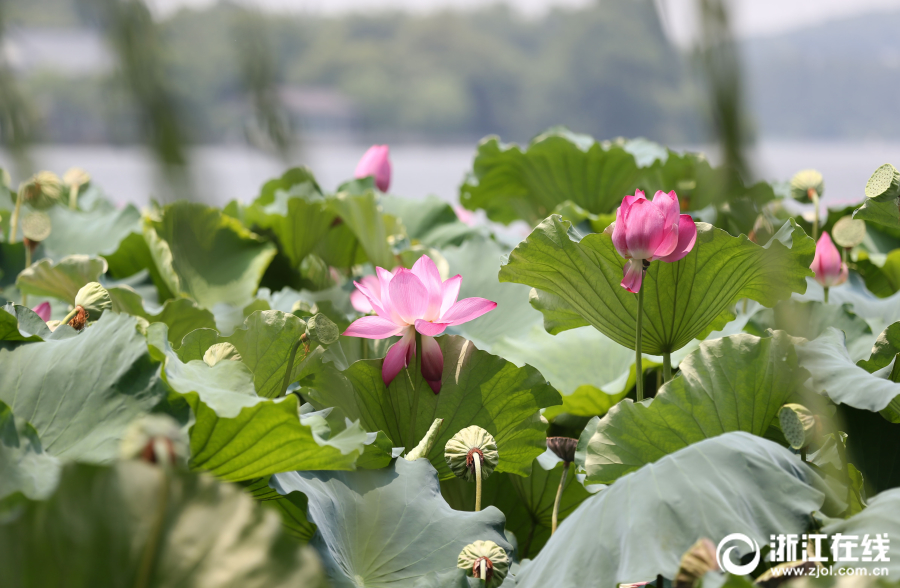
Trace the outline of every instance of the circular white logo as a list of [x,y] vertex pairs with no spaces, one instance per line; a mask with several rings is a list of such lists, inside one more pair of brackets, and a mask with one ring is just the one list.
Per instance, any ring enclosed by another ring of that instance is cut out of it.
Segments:
[[[716,552],[717,563],[720,569],[735,575],[745,576],[753,572],[759,563],[760,559],[760,552],[758,543],[746,535],[741,533],[732,533],[723,538],[718,545]],[[737,546],[732,546],[725,549],[723,554],[723,549],[730,541],[739,541],[752,548],[755,554],[751,562],[745,565],[739,565],[734,562],[731,557],[731,552],[737,548]]]

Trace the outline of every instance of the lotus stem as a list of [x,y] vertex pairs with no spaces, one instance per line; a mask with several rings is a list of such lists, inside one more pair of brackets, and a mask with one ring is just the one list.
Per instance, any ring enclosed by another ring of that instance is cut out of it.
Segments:
[[748,299],[746,298],[743,299],[742,313],[745,314],[747,313]]
[[[482,480],[481,456],[476,450],[473,455],[475,469],[476,485],[475,510],[477,512],[481,510]],[[482,568],[482,578],[484,575],[484,568]]]
[[[419,398],[420,394],[415,385],[411,387],[413,394],[412,412],[410,420],[410,428],[406,443],[411,444],[416,443],[416,426]],[[422,348],[421,343],[421,336],[416,332],[416,348],[419,353],[417,355],[417,361],[421,362],[421,352]],[[421,369],[416,369],[416,373],[420,373]]]
[[146,588],[149,584],[159,545],[159,540],[165,521],[168,508],[169,488],[169,475],[167,467],[161,467],[158,471],[162,477],[162,482],[160,486],[160,494],[157,506],[157,511],[150,529],[147,542],[144,548],[134,586],[136,588]]
[[15,244],[17,235],[19,218],[21,209],[21,204],[24,197],[21,190],[17,195],[16,202],[12,216],[10,220],[10,226],[9,228],[10,232],[8,240],[8,244]]
[[813,233],[812,237],[814,241],[818,239],[819,219],[819,195],[815,189],[809,189],[809,196],[814,206]]
[[[642,340],[643,302],[644,289],[642,285],[638,292],[638,304],[636,326],[635,348],[636,358],[635,362],[636,366],[636,397],[638,402],[642,402],[644,395],[642,361]],[[646,270],[642,270],[645,274]]]
[[671,356],[670,352],[667,351],[663,353],[663,379],[664,383],[672,379],[672,373]]
[[552,518],[551,535],[555,534],[558,524],[558,518],[559,508],[569,468],[570,462],[566,461],[564,464],[562,475],[558,488],[552,513]]
[[824,303],[828,303],[829,299],[829,289],[828,287],[824,287]]
[[69,202],[69,207],[72,211],[77,209],[77,202],[79,191],[80,185],[74,184],[70,187]]
[[62,321],[63,325],[67,324],[72,320],[70,319],[74,318],[78,311],[78,307],[76,306],[73,310],[68,313]]
[[[32,252],[31,247],[26,244],[25,251],[25,267],[27,268],[31,266],[32,256]],[[27,306],[27,293],[22,292],[22,306]]]
[[308,337],[305,332],[292,347],[289,355],[285,373],[281,389],[281,397],[285,396],[291,381],[291,375],[296,354],[300,345],[308,341]]

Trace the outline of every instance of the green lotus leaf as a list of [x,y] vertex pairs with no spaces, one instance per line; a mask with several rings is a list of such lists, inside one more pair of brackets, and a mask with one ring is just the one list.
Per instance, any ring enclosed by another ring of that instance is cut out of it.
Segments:
[[15,284],[18,275],[25,267],[25,247],[23,243],[19,242],[12,244],[3,241],[0,245],[0,288],[6,288]]
[[846,445],[849,461],[862,472],[867,492],[871,494],[900,486],[900,424],[890,422],[880,414],[844,405],[837,405],[837,419],[843,431],[847,432]]
[[16,304],[10,303],[0,308],[0,341],[43,341],[50,337],[51,333],[46,324],[32,309]]
[[0,499],[20,491],[28,499],[41,500],[52,494],[58,482],[60,471],[60,464],[58,459],[44,452],[40,439],[34,427],[22,419],[15,416],[6,403],[0,401]]
[[152,324],[158,322],[164,323],[169,327],[168,334],[172,343],[179,343],[189,333],[198,329],[215,329],[215,318],[211,312],[198,306],[194,301],[184,298],[167,300],[159,311],[155,313],[147,311],[139,294],[123,287],[110,287],[108,291],[111,299],[113,312],[125,313],[140,317]]
[[[550,537],[552,511],[563,468],[563,462],[549,451],[533,461],[531,472],[527,477],[510,474],[496,474],[483,481],[482,504],[496,507],[502,511],[506,518],[506,529],[513,532],[518,539],[517,554],[520,559],[534,557]],[[475,485],[458,478],[441,481],[441,492],[452,508],[459,511],[470,511],[474,509],[475,495]],[[560,504],[559,521],[563,520],[591,495],[575,474],[575,467],[570,467]]]
[[180,201],[157,210],[144,219],[143,231],[153,260],[170,292],[191,297],[202,307],[211,309],[218,304],[244,305],[251,300],[267,267],[276,253],[276,248],[242,226],[240,222],[216,209],[199,204]]
[[900,250],[895,249],[887,254],[882,265],[876,265],[864,251],[859,253],[856,264],[856,270],[863,278],[866,289],[880,298],[888,298],[900,290]]
[[308,506],[308,500],[302,492],[291,492],[283,496],[269,486],[271,477],[265,477],[245,483],[244,489],[264,505],[275,509],[281,514],[283,526],[287,533],[302,543],[308,543],[316,532],[316,525],[308,521],[306,514]]
[[75,254],[100,255],[113,254],[119,247],[121,242],[130,235],[141,232],[140,211],[132,205],[119,209],[107,202],[88,211],[73,210],[67,207],[54,207],[47,211],[52,223],[53,230],[50,236],[42,243],[46,251],[50,252],[55,258]]
[[328,199],[328,209],[341,218],[342,222],[351,230],[368,259],[373,265],[390,269],[399,264],[388,239],[396,234],[406,232],[390,216],[384,215],[373,190],[369,190],[360,194],[341,192]]
[[[858,557],[861,561],[847,562],[836,561],[833,568],[849,567],[854,569],[863,568],[871,571],[875,568],[886,568],[888,577],[895,579],[900,573],[900,549],[894,541],[891,545],[891,539],[900,535],[900,488],[882,492],[870,499],[867,506],[864,510],[845,520],[836,520],[825,526],[820,532],[832,536],[839,533],[845,536],[856,536],[858,543],[857,549],[852,549],[852,555]],[[865,545],[866,539],[875,540],[879,537],[887,539],[886,552],[879,556],[879,551],[873,546],[875,542]],[[881,558],[880,561],[865,561],[861,554],[873,560]],[[870,552],[863,553],[867,546]],[[845,555],[841,549],[841,556]]]
[[431,247],[444,247],[461,244],[468,239],[479,235],[478,230],[461,222],[452,207],[446,202],[434,196],[430,196],[422,200],[416,199],[400,198],[395,196],[383,195],[380,201],[385,212],[401,219],[409,237]]
[[731,431],[742,431],[763,437],[784,403],[798,392],[808,374],[799,368],[791,337],[779,330],[770,339],[744,334],[705,341],[680,363],[680,373],[672,380],[663,385],[652,400],[637,404],[627,399],[617,404],[602,418],[596,418],[589,423],[579,441],[577,461],[586,471],[590,483],[611,483],[622,476],[694,443]]
[[312,542],[319,551],[333,585],[337,587],[414,587],[420,578],[431,572],[439,573],[453,571],[462,548],[476,540],[492,540],[511,554],[513,549],[503,533],[503,514],[491,506],[478,513],[456,512],[442,499],[436,470],[425,460],[408,461],[399,458],[387,469],[348,472],[289,472],[272,476],[271,486],[280,493],[302,492],[309,499],[308,517],[319,528]]
[[872,199],[868,199],[858,208],[853,212],[853,218],[856,219],[870,222],[894,229],[900,229],[900,208],[898,208],[898,202],[896,198],[890,201],[877,201]]
[[[586,586],[612,588],[622,583],[642,582],[660,575],[673,579],[679,569],[681,556],[701,537],[708,538],[715,544],[731,533],[742,533],[761,545],[767,545],[771,534],[806,532],[812,522],[810,514],[821,507],[825,499],[820,478],[787,449],[771,441],[742,432],[731,432],[690,445],[619,479],[610,487],[585,501],[562,524],[533,561],[524,565],[515,578],[519,588],[545,587],[572,588]],[[746,554],[749,547],[735,542],[737,556]]]
[[[683,259],[674,263],[655,262],[651,265],[644,279],[644,313],[643,352],[651,354],[671,352],[684,346],[694,338],[722,328],[733,318],[732,305],[742,298],[749,298],[769,307],[796,292],[805,292],[815,248],[814,244],[791,219],[764,248],[743,237],[734,237],[706,223],[698,223],[697,241],[692,251]],[[559,297],[557,305],[567,305],[587,322],[618,343],[633,349],[638,297],[620,286],[625,260],[616,252],[609,234],[591,234],[578,241],[568,235],[569,225],[555,216],[544,220],[510,255],[509,262],[500,269],[500,281],[522,283]]]
[[107,262],[102,258],[79,254],[67,256],[55,264],[49,259],[44,259],[23,270],[15,282],[20,291],[29,295],[54,298],[73,304],[77,293],[82,287],[91,282],[97,282],[102,275],[106,273],[108,267]]
[[60,458],[91,462],[105,462],[118,457],[118,444],[130,422],[136,417],[153,409],[165,396],[165,391],[159,380],[159,364],[150,357],[146,341],[137,329],[137,318],[106,312],[98,321],[76,336],[55,340],[20,345],[12,349],[0,349],[0,400],[8,404],[16,416],[24,419],[35,427],[47,453]]
[[[529,366],[519,368],[504,359],[479,350],[470,342],[458,336],[437,337],[444,359],[443,385],[439,394],[434,394],[422,378],[420,369],[421,353],[417,354],[416,361],[398,375],[389,387],[384,386],[381,373],[382,360],[359,360],[342,372],[330,365],[303,381],[299,391],[317,408],[338,407],[349,419],[359,419],[366,430],[384,432],[395,446],[414,447],[437,417],[445,420],[428,458],[444,480],[453,476],[444,458],[444,446],[451,437],[467,426],[476,425],[488,431],[496,440],[500,458],[496,471],[527,475],[533,459],[544,451],[546,425],[540,421],[539,409],[560,403],[560,397],[537,370]],[[412,419],[413,405],[417,405],[416,417]]]
[[344,430],[332,433],[319,418],[302,416],[298,396],[291,394],[281,399],[270,399],[258,396],[255,391],[251,371],[242,361],[222,361],[211,367],[199,359],[184,363],[170,347],[163,323],[157,323],[148,327],[148,338],[158,357],[164,358],[163,378],[173,392],[184,398],[194,414],[195,421],[190,430],[191,468],[207,470],[223,479],[234,481],[250,480],[293,469],[352,469],[367,444],[375,440],[355,423],[348,424]]
[[149,247],[142,233],[136,232],[128,235],[120,242],[118,248],[113,252],[102,257],[107,260],[109,267],[108,275],[116,279],[123,279],[131,277],[140,272],[146,271],[151,279],[157,291],[157,300],[161,302],[175,297],[167,285],[154,260]]
[[258,505],[237,486],[220,483],[208,476],[176,472],[165,474],[161,468],[141,461],[126,461],[109,468],[74,464],[65,468],[57,493],[46,502],[28,502],[14,521],[0,527],[0,563],[8,586],[142,586],[158,588],[166,586],[217,586],[234,588],[321,587],[324,581],[321,565],[311,548],[300,546],[284,533],[277,514]]

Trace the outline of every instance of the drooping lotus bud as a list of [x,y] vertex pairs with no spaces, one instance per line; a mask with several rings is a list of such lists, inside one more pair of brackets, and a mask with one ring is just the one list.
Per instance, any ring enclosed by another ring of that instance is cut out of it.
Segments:
[[51,307],[50,303],[45,301],[41,303],[32,309],[45,323],[49,321],[51,316]]
[[307,322],[307,334],[310,340],[323,345],[330,345],[338,340],[340,332],[338,326],[326,316],[320,313],[310,318]]
[[120,454],[123,459],[141,459],[148,462],[168,466],[178,465],[184,462],[188,454],[188,444],[186,436],[177,422],[170,416],[163,414],[150,414],[141,417],[131,423],[127,429],[120,445]]
[[832,231],[832,236],[835,243],[839,246],[848,249],[859,245],[864,239],[866,235],[866,225],[864,221],[855,219],[848,215],[841,218],[834,225]]
[[458,568],[466,570],[466,574],[478,579],[482,578],[482,566],[484,570],[484,578],[487,587],[491,588],[501,585],[508,573],[510,564],[508,556],[504,549],[492,541],[483,541],[479,540],[467,545],[458,556]]
[[23,242],[30,250],[32,254],[39,244],[50,236],[51,232],[51,221],[49,216],[42,212],[35,212],[29,214],[22,219],[21,226],[23,237]]
[[848,279],[848,268],[846,264],[842,262],[841,254],[832,242],[830,237],[827,232],[823,231],[816,245],[816,249],[813,262],[810,267],[815,272],[815,280],[824,287],[828,288],[842,284]]
[[76,295],[75,300],[75,307],[80,307],[86,311],[90,319],[95,321],[99,319],[105,311],[111,310],[112,306],[112,302],[108,291],[97,282],[90,282],[80,289]]
[[204,362],[211,367],[222,361],[230,360],[235,361],[241,361],[241,356],[233,344],[226,342],[213,344],[205,353],[203,357]]
[[494,470],[499,460],[499,455],[495,440],[492,435],[480,427],[474,425],[462,429],[445,444],[445,459],[452,472],[457,476],[471,482],[475,480],[475,460],[473,456],[477,453],[480,457],[482,478],[486,479]]
[[802,202],[809,203],[813,202],[813,198],[821,198],[824,191],[824,183],[822,174],[816,170],[812,169],[806,169],[795,174],[791,181],[791,194],[794,199]]
[[578,441],[577,439],[566,437],[547,437],[547,447],[555,454],[566,463],[570,463],[574,462],[575,452],[577,447]]
[[62,185],[60,180],[57,175],[49,171],[43,171],[36,174],[26,182],[21,183],[17,197],[22,198],[23,202],[33,209],[38,210],[46,210],[58,203],[62,192]]
[[387,192],[390,186],[391,176],[391,164],[389,158],[389,147],[386,145],[373,145],[367,150],[358,163],[354,176],[358,179],[374,176],[374,180],[378,189],[383,192]]
[[700,538],[681,558],[680,566],[674,581],[674,588],[692,588],[698,585],[707,572],[718,570],[715,544],[707,538]]
[[421,458],[425,458],[432,448],[442,426],[443,419],[435,419],[425,435],[416,447],[407,453],[405,459],[409,461],[414,461]]
[[793,449],[799,450],[809,445],[815,439],[817,424],[816,417],[803,405],[790,403],[783,406],[778,413],[780,425],[783,433],[788,442]]

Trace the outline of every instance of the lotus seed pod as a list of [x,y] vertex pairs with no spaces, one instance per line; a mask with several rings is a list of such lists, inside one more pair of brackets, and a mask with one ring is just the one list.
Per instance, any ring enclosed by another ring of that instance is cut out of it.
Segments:
[[36,173],[30,180],[21,184],[18,195],[23,198],[23,202],[33,209],[40,210],[46,210],[53,206],[59,201],[62,191],[62,185],[59,178],[53,172],[45,171]]
[[813,169],[801,170],[791,179],[791,194],[794,199],[803,202],[812,202],[811,191],[814,191],[817,196],[821,197],[824,191],[824,182],[821,173]]
[[66,171],[63,177],[63,182],[69,186],[76,186],[80,187],[89,184],[91,180],[90,174],[81,168],[73,167]]
[[29,214],[24,217],[21,223],[21,227],[24,238],[36,244],[45,240],[51,233],[51,221],[49,216],[42,212],[35,212]]
[[292,314],[311,314],[311,306],[308,302],[301,300],[297,300],[292,306],[291,310]]
[[798,404],[785,404],[778,413],[779,419],[783,434],[792,448],[798,450],[809,445],[815,433],[816,423],[815,417],[805,406]]
[[850,216],[844,216],[836,222],[832,230],[832,238],[834,242],[841,247],[846,248],[851,248],[860,244],[866,236],[866,226],[864,221],[854,219]]
[[445,446],[445,458],[451,470],[455,475],[468,481],[475,481],[475,475],[474,454],[479,454],[481,458],[481,470],[482,478],[486,479],[494,470],[499,460],[499,456],[495,440],[492,435],[480,427],[472,425],[461,430],[448,441]]
[[230,360],[235,361],[241,361],[241,356],[233,344],[226,342],[213,344],[205,353],[203,357],[204,362],[211,367],[222,361]]
[[307,332],[309,339],[324,345],[332,344],[337,341],[340,333],[336,324],[323,314],[319,313],[310,318],[307,322]]
[[129,425],[120,444],[120,456],[124,459],[142,459],[151,463],[157,463],[163,465],[174,465],[182,463],[186,460],[188,453],[188,442],[186,436],[177,422],[170,416],[162,414],[150,414],[138,418]]
[[407,453],[405,459],[409,461],[414,461],[421,458],[425,458],[431,450],[442,426],[443,419],[437,418],[433,422],[423,438],[414,449]]
[[893,165],[886,163],[878,168],[870,177],[866,184],[865,191],[866,197],[880,202],[890,201],[900,196],[900,173]]
[[509,558],[504,549],[492,541],[484,541],[480,540],[466,546],[458,556],[458,568],[466,570],[467,574],[477,578],[481,578],[481,562],[485,561],[485,576],[486,586],[492,588],[502,584],[509,571]]
[[700,538],[688,551],[683,554],[674,583],[674,588],[692,588],[698,585],[707,572],[719,570],[716,554],[716,545],[706,538]]
[[80,289],[77,294],[75,300],[75,306],[83,308],[88,314],[90,319],[95,321],[99,319],[105,311],[111,310],[112,306],[112,302],[108,291],[96,282],[90,282]]
[[12,181],[10,174],[4,169],[0,169],[0,186],[4,187],[8,189],[11,185]]
[[578,441],[577,439],[566,437],[548,437],[546,442],[549,449],[566,463],[573,463]]

